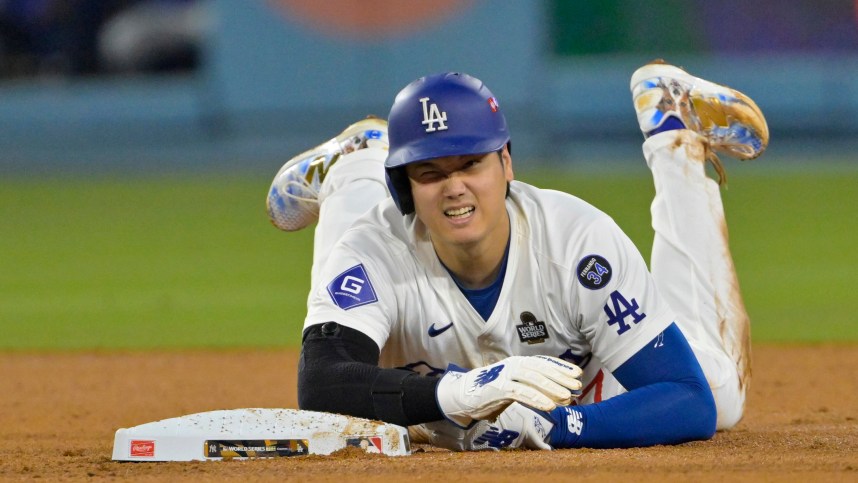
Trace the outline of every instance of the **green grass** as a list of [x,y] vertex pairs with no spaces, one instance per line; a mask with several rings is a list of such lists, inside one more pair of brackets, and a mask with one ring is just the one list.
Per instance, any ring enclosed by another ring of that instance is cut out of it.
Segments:
[[297,343],[303,321],[310,264],[312,230],[289,236],[271,227],[264,212],[264,198],[270,179],[190,178],[173,180],[144,179],[87,181],[5,182],[0,187],[0,314],[0,348],[117,348],[271,346]]
[[[0,180],[0,350],[233,347],[297,346],[305,310],[311,258],[312,229],[286,235],[270,226],[263,210],[268,177],[186,176],[168,179]],[[858,284],[858,251],[855,247],[858,173],[765,173],[751,170],[731,177],[729,189],[723,193],[730,226],[731,242],[756,341],[858,341],[858,298],[851,293]],[[650,248],[649,205],[652,192],[651,180],[640,174],[530,172],[518,177],[534,183],[575,193],[611,214],[648,257]]]

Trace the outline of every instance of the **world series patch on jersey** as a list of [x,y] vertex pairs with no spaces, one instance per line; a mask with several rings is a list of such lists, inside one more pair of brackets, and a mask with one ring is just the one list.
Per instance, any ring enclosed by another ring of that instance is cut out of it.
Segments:
[[[381,366],[407,368],[425,375],[440,375],[451,362],[467,369],[488,365],[514,355],[548,355],[568,360],[584,369],[585,402],[606,398],[623,390],[609,374],[670,325],[675,316],[660,296],[638,250],[610,217],[578,198],[558,191],[542,190],[514,180],[506,203],[512,229],[506,272],[496,307],[485,321],[469,303],[437,257],[424,228],[414,216],[403,217],[391,202],[384,202],[355,223],[332,250],[321,273],[320,282],[311,293],[305,327],[333,320],[368,335],[381,347]],[[596,395],[596,381],[602,394]]]

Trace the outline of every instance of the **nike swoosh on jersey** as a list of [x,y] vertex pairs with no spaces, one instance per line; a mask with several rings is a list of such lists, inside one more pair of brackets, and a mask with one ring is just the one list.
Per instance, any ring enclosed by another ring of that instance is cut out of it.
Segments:
[[428,333],[430,337],[435,337],[441,334],[453,326],[452,322],[447,325],[439,328],[436,328],[434,322],[428,329]]

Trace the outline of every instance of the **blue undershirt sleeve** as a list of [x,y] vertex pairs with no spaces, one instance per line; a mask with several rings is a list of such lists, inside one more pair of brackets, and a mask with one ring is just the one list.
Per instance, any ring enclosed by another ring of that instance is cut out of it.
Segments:
[[548,414],[555,424],[549,436],[549,443],[556,448],[588,447],[593,448],[620,448],[677,444],[690,441],[710,439],[714,434],[716,426],[716,410],[713,397],[703,373],[685,337],[674,323],[612,373],[628,392],[598,403],[580,406],[565,406],[557,408]]

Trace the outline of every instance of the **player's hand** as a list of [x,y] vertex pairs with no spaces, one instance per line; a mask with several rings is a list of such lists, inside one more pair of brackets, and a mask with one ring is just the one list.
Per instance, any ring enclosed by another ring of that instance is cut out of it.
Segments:
[[456,451],[500,450],[506,448],[521,448],[547,450],[553,449],[546,441],[554,425],[548,414],[539,412],[517,403],[513,403],[504,410],[495,422],[479,421],[469,429],[462,429],[447,421],[441,421],[423,424],[424,428],[429,433],[428,440],[432,445]]
[[474,420],[493,419],[512,403],[516,401],[541,411],[549,411],[560,405],[570,405],[573,396],[580,394],[582,385],[579,379],[582,370],[573,364],[557,358],[545,356],[512,356],[497,363],[465,372],[452,364],[439,382],[436,391],[436,398],[439,407],[447,419],[465,429]]

